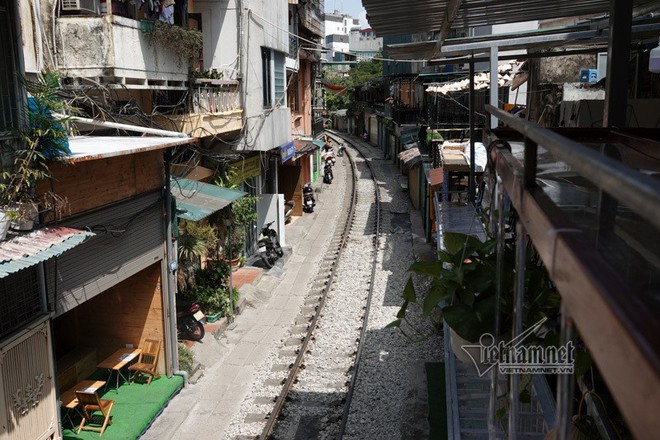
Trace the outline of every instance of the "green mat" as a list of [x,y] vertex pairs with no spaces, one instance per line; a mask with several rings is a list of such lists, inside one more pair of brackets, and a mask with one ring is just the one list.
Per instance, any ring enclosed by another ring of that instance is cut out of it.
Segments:
[[448,438],[446,399],[445,374],[445,367],[444,363],[439,362],[437,363],[425,363],[428,388],[429,410],[430,440],[444,440]]
[[[179,376],[168,377],[162,376],[158,379],[154,379],[149,387],[140,383],[121,383],[118,391],[111,387],[114,383],[114,376],[112,382],[108,387],[107,391],[99,390],[99,396],[103,399],[115,400],[115,404],[111,413],[112,425],[108,426],[101,438],[107,440],[130,440],[138,438],[173,395],[177,393],[183,386],[183,379]],[[92,431],[82,431],[78,436],[76,432],[80,421],[80,415],[73,418],[76,423],[75,428],[71,427],[68,420],[63,428],[63,439],[99,439],[99,433]],[[92,378],[104,380],[108,379],[106,373],[102,378],[97,374]]]

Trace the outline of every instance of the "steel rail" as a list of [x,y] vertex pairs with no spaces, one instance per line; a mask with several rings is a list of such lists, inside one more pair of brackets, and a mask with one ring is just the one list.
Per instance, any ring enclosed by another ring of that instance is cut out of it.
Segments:
[[374,255],[372,261],[372,265],[367,300],[362,328],[360,334],[358,348],[355,357],[354,367],[352,372],[340,425],[338,440],[343,439],[348,420],[349,413],[355,388],[360,362],[362,351],[366,337],[367,327],[369,315],[373,294],[373,289],[377,264],[378,250],[380,239],[380,230],[381,204],[379,188],[371,164],[357,146],[357,143],[334,132],[329,131],[334,137],[338,137],[352,146],[365,159],[365,163],[371,172],[372,180],[374,181],[376,204],[376,219],[374,247]]
[[[321,297],[317,306],[313,317],[309,323],[307,333],[302,342],[301,346],[294,362],[291,367],[282,389],[269,416],[267,423],[262,432],[257,438],[263,440],[270,439],[278,419],[286,402],[286,399],[294,384],[301,366],[302,366],[309,342],[312,338],[319,319],[323,310],[331,287],[337,265],[333,264],[329,274],[327,282],[321,293]],[[349,209],[341,236],[341,240],[335,260],[336,262],[341,256],[342,252],[346,245],[354,217],[357,200],[357,172],[355,163],[348,153],[346,155],[351,165],[352,175],[351,198],[349,204]]]
[[590,181],[642,217],[656,228],[660,229],[660,182],[649,176],[643,174],[636,170],[587,147],[549,130],[512,115],[491,105],[486,105],[486,111],[501,120],[526,137],[544,148],[561,160],[583,177]]

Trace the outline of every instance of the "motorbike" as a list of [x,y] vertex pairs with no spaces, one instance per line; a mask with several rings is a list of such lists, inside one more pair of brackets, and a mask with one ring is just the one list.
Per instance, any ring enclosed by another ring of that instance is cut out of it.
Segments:
[[272,268],[276,260],[282,256],[283,256],[283,250],[279,242],[276,231],[269,227],[275,222],[273,221],[263,226],[262,231],[261,230],[262,237],[257,243],[259,253],[264,263],[268,268]]
[[342,157],[343,157],[345,150],[345,146],[342,144],[341,144],[338,149],[337,156]]
[[294,208],[295,208],[295,201],[293,200],[289,200],[284,203],[285,211],[284,216],[285,220],[285,224],[287,224],[291,221]]
[[325,163],[324,169],[323,182],[327,184],[331,184],[333,179],[332,164],[330,160],[327,160]]
[[322,153],[321,157],[324,162],[330,161],[333,166],[335,165],[336,161],[333,148],[331,146],[329,149],[325,149]]
[[180,338],[194,341],[198,341],[202,340],[205,334],[205,330],[203,324],[205,317],[204,313],[200,310],[200,306],[197,303],[184,300],[177,300],[176,305],[177,327]]
[[303,195],[303,211],[307,212],[312,213],[316,204],[314,196],[314,190],[309,182],[304,184],[302,191]]

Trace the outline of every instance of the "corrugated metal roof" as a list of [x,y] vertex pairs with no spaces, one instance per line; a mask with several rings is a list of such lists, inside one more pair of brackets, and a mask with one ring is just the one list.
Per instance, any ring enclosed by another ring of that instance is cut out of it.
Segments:
[[[451,15],[451,6],[459,5],[454,19],[449,21],[452,28],[466,28],[470,27],[579,16],[605,14],[609,12],[609,0],[456,0],[419,0],[412,2],[408,0],[363,0],[369,23],[379,36],[390,36],[416,33],[439,32],[442,24]],[[655,0],[633,0],[634,5],[641,6],[649,5]]]
[[27,234],[20,235],[0,243],[0,279],[4,277],[52,258],[60,255],[64,252],[82,243],[94,234],[90,232],[64,227],[45,227]]
[[119,136],[75,136],[69,138],[69,147],[72,153],[71,155],[64,158],[67,162],[78,162],[132,154],[167,148],[195,142],[195,138],[163,137]]
[[192,180],[182,178],[180,179],[172,179],[171,191],[176,200],[177,208],[177,216],[180,218],[193,221],[198,221],[227,206],[231,203],[246,195],[246,192],[221,187],[216,185],[208,184]]

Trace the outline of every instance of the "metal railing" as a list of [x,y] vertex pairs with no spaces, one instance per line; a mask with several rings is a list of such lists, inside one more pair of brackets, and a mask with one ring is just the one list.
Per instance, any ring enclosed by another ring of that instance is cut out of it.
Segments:
[[223,85],[219,86],[199,86],[194,89],[192,99],[193,105],[192,109],[194,113],[219,113],[232,111],[241,109],[238,87],[237,85]]
[[[646,408],[660,407],[660,395],[647,391],[660,389],[660,325],[647,300],[631,285],[587,236],[536,183],[539,146],[578,175],[591,182],[600,196],[598,211],[603,217],[603,230],[612,229],[619,234],[626,232],[607,224],[607,216],[617,215],[615,203],[619,203],[648,223],[657,232],[660,227],[660,182],[627,165],[551,131],[487,105],[485,110],[524,136],[524,167],[507,148],[495,149],[495,167],[504,189],[519,216],[519,239],[528,235],[561,296],[561,343],[572,340],[578,330],[619,409],[636,438],[650,438],[660,431],[660,420]],[[572,414],[574,379],[572,375],[562,375],[557,382],[557,438],[567,438]],[[517,322],[521,316],[513,316]],[[525,273],[517,268],[516,273]]]

